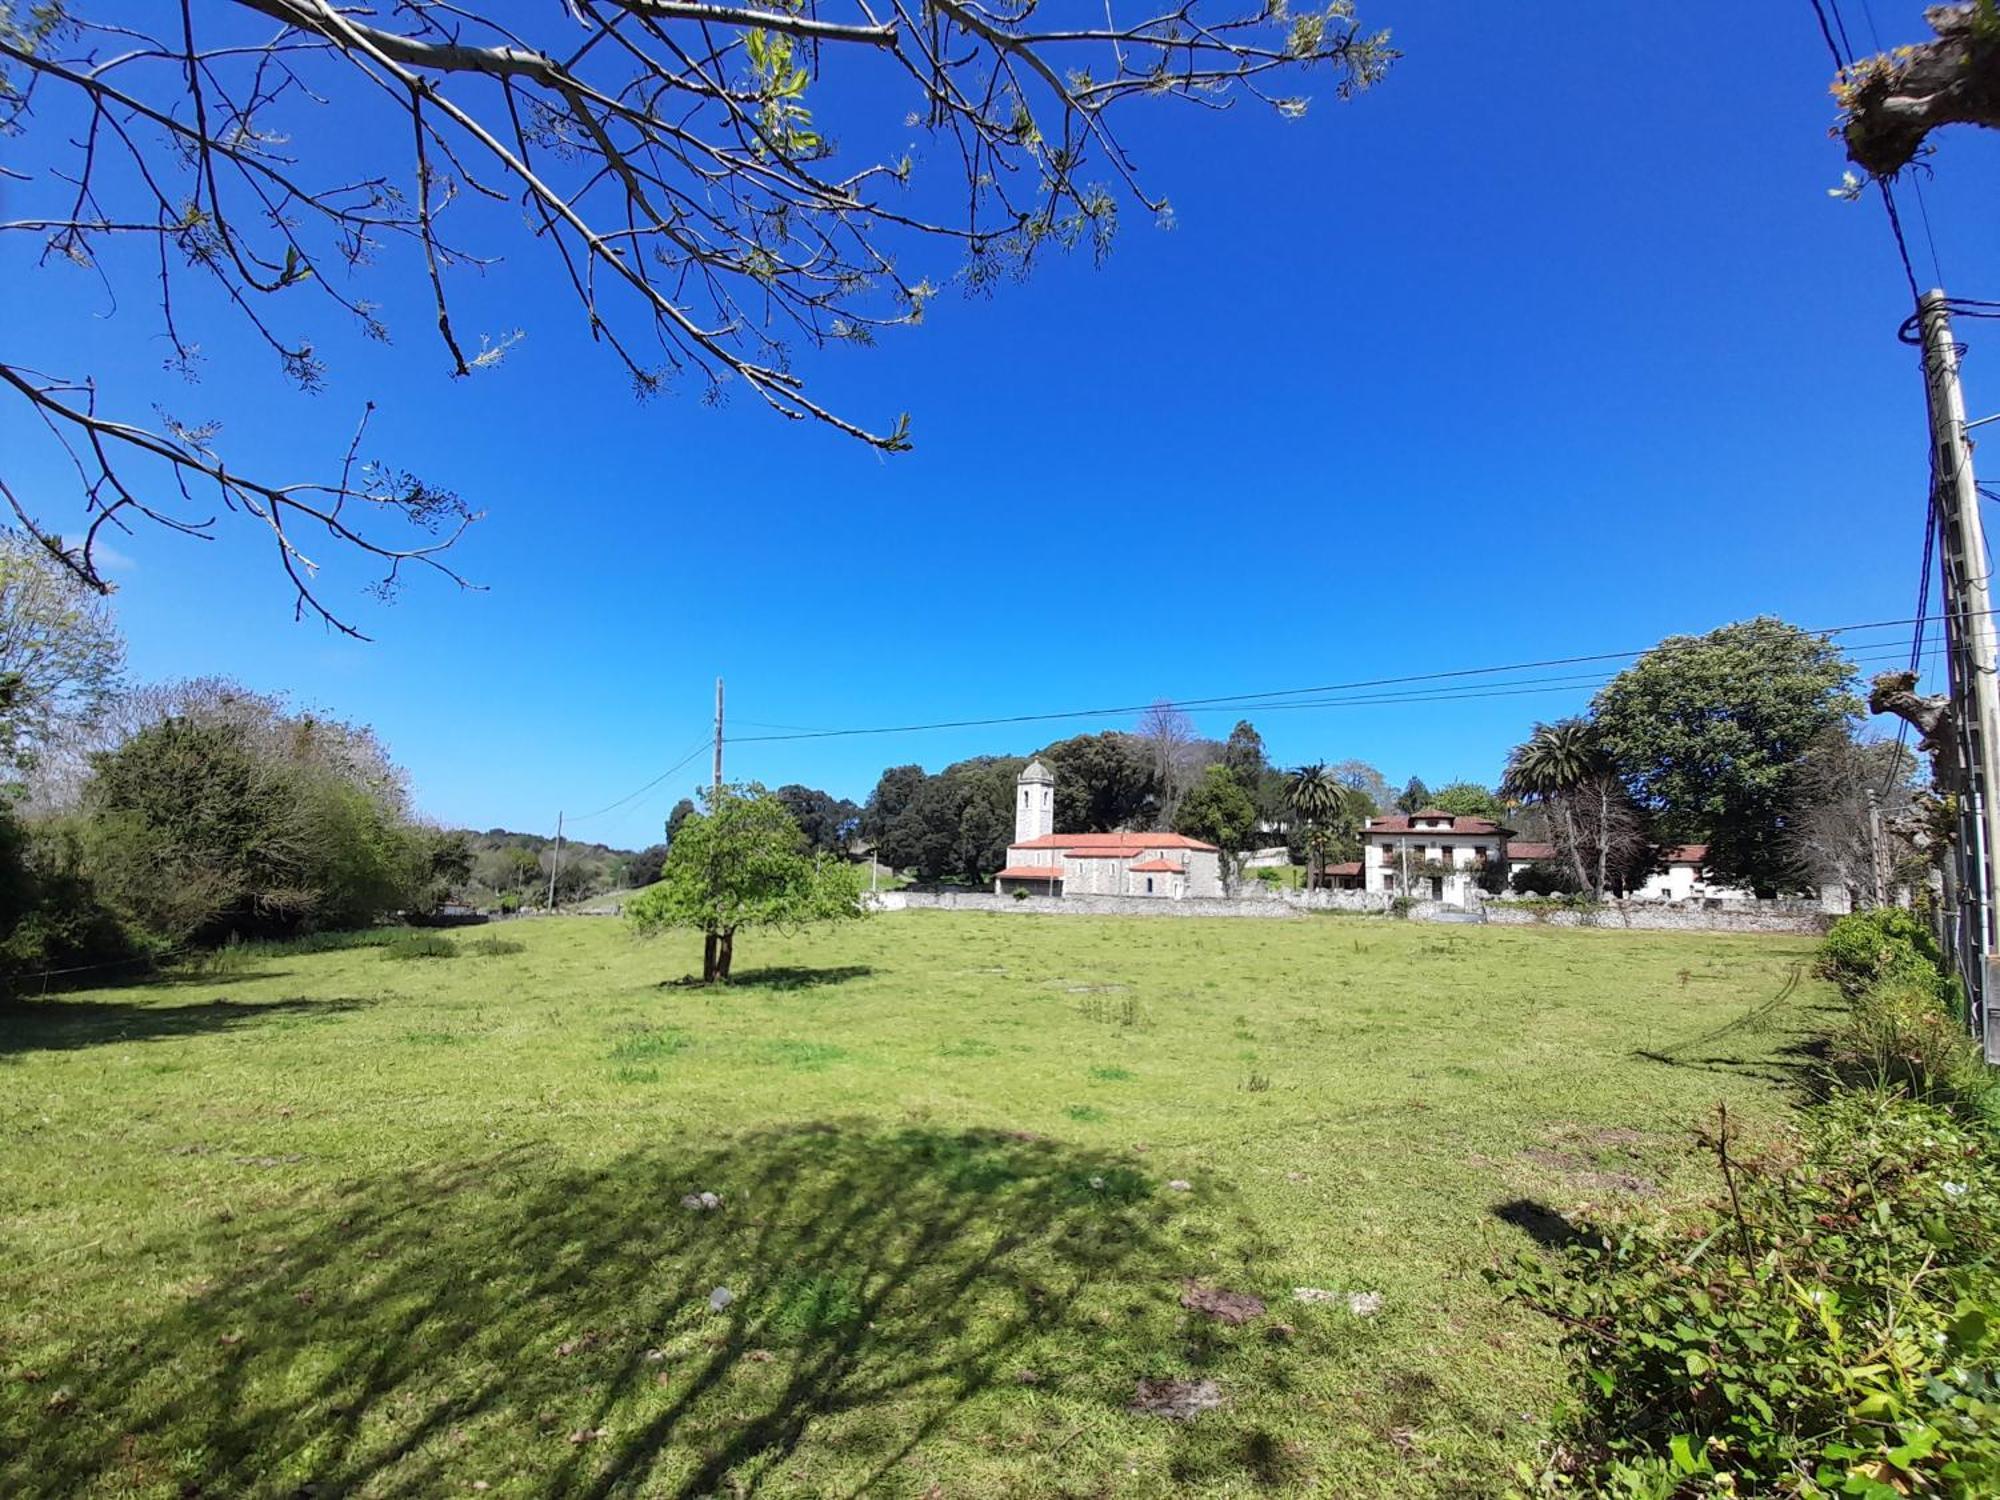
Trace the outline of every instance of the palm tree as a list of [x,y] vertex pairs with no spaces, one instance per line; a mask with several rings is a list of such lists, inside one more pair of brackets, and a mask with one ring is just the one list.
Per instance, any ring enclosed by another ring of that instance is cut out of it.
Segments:
[[1307,827],[1308,889],[1315,888],[1322,860],[1323,840],[1317,844],[1310,835],[1338,810],[1342,803],[1342,789],[1329,773],[1323,763],[1314,763],[1294,770],[1287,779],[1284,791],[1286,802]]
[[[1511,752],[1501,790],[1504,795],[1554,808],[1560,812],[1578,888],[1593,888],[1585,870],[1576,831],[1573,797],[1589,786],[1604,782],[1610,771],[1593,725],[1575,717],[1548,724],[1536,724],[1530,738]],[[1600,849],[1600,874],[1594,891],[1601,898],[1603,879],[1603,857]]]

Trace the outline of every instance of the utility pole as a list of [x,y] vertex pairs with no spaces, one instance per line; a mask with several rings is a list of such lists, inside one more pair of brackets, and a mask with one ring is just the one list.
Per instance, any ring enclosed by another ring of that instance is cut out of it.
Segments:
[[723,775],[724,711],[724,681],[720,676],[716,679],[712,786],[718,788],[722,785]]
[[552,914],[555,909],[557,874],[559,870],[562,847],[564,813],[559,810],[557,829],[552,861],[548,893],[548,908]]
[[1959,352],[1952,335],[1948,302],[1942,290],[1932,290],[1919,301],[1924,367],[1932,440],[1932,502],[1938,513],[1952,707],[1967,781],[1960,798],[1959,836],[1956,847],[1960,898],[1954,947],[1968,994],[1972,1019],[1989,1061],[2000,1061],[2000,1029],[1993,1010],[2000,998],[2000,974],[1993,968],[2000,949],[2000,913],[1996,913],[1994,861],[2000,842],[2000,682],[1996,681],[1996,642],[1989,585],[1990,563],[1984,537],[1959,373]]

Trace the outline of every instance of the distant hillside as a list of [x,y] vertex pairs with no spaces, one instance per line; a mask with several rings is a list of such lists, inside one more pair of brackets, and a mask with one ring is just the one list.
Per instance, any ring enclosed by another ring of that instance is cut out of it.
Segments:
[[547,900],[552,866],[555,871],[555,893],[558,904],[579,900],[625,886],[641,851],[619,849],[600,843],[563,839],[559,866],[555,865],[554,836],[495,828],[485,831],[461,830],[473,857],[468,897],[475,905],[504,907],[543,905]]

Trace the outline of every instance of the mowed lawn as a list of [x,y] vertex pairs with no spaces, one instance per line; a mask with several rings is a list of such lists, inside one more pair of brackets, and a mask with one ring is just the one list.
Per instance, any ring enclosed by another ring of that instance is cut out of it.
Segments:
[[[1498,1301],[1479,1276],[1585,1203],[1666,1208],[1713,1185],[1689,1135],[1722,1099],[1756,1131],[1780,1119],[1830,1003],[1805,939],[1430,926],[1331,916],[1290,921],[1069,918],[918,912],[793,937],[743,936],[730,990],[662,985],[698,963],[698,939],[639,942],[611,918],[531,920],[459,935],[522,945],[519,952],[393,962],[375,948],[250,957],[221,972],[16,1006],[0,1028],[0,1487],[7,1495],[1103,1496],[1285,1492],[1390,1497],[1497,1494],[1573,1385],[1544,1320]],[[1129,1410],[1140,1380],[1209,1381],[1218,1404],[1185,1422]],[[1235,1326],[1181,1305],[1190,1282],[1263,1299],[1265,1313]],[[1347,1292],[1381,1294],[1372,1316],[1350,1311]]]

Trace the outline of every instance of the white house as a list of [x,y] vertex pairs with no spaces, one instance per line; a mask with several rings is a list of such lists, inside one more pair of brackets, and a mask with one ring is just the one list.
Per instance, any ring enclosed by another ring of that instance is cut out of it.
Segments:
[[1053,833],[1053,774],[1037,758],[1017,777],[1016,839],[1008,848],[1006,866],[994,877],[996,894],[1024,891],[1034,895],[1117,895],[1174,899],[1221,896],[1220,851],[1216,846],[1178,834],[1159,832],[1091,834]]
[[1370,892],[1470,906],[1480,879],[1506,857],[1508,830],[1490,820],[1426,808],[1410,814],[1369,818],[1362,829],[1363,855],[1360,874],[1363,888]]
[[[1755,896],[1753,891],[1715,881],[1706,870],[1708,844],[1663,847],[1656,851],[1657,864],[1642,883],[1627,893],[1625,899],[1654,901],[1723,900],[1750,900]],[[1508,844],[1509,878],[1534,864],[1553,862],[1559,857],[1553,844],[1514,842]]]

